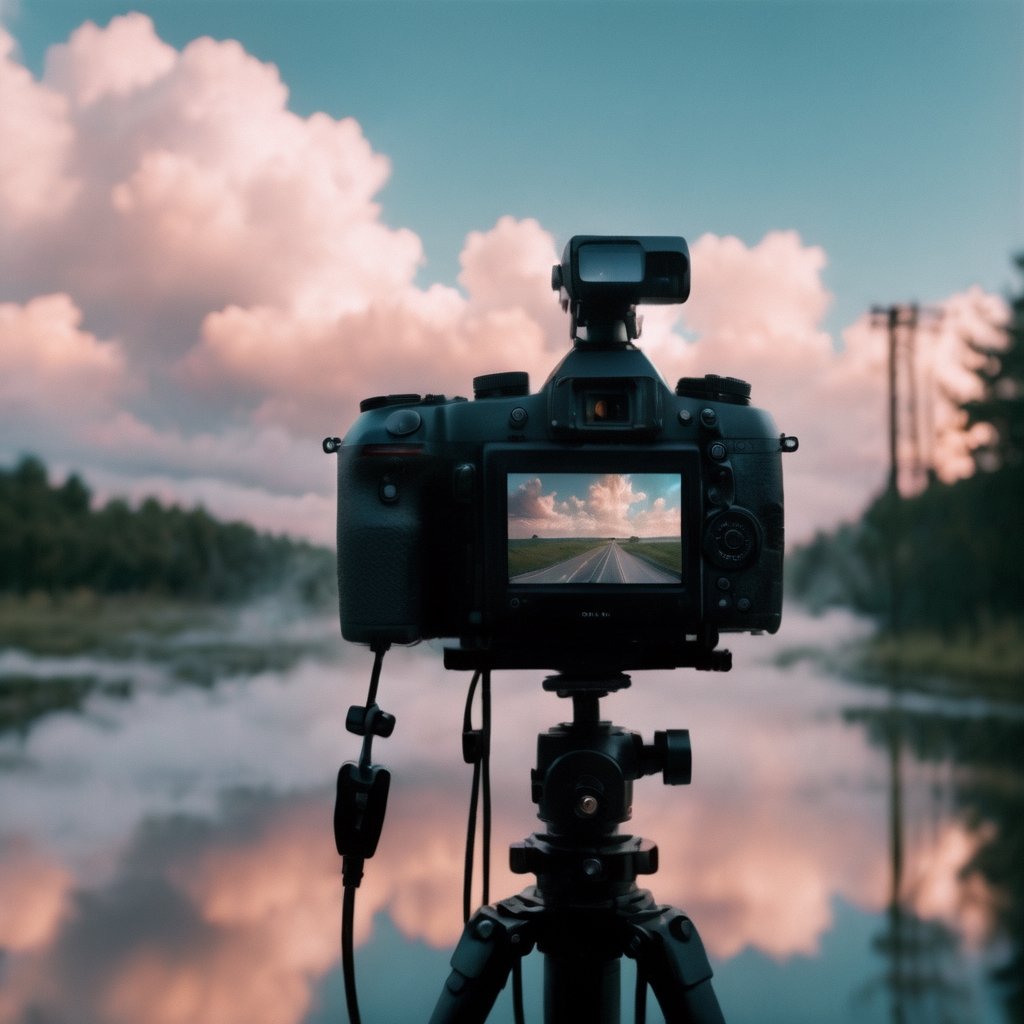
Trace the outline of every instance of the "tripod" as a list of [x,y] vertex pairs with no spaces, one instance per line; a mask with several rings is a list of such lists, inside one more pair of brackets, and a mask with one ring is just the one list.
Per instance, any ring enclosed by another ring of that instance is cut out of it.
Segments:
[[654,745],[645,745],[639,735],[599,719],[599,698],[630,685],[626,674],[594,679],[559,674],[546,679],[543,687],[573,701],[573,719],[538,735],[537,767],[531,773],[533,798],[548,829],[510,847],[511,869],[518,874],[534,873],[538,882],[513,897],[480,908],[467,924],[451,960],[452,969],[433,1013],[430,1024],[474,1024],[485,1021],[516,960],[537,947],[545,956],[544,1008],[546,1024],[583,1020],[591,1024],[617,1024],[620,1018],[620,961],[623,954],[636,960],[640,982],[651,986],[667,1022],[674,1024],[724,1024],[711,983],[712,971],[695,926],[680,910],[656,903],[649,891],[636,887],[636,876],[657,871],[657,847],[646,839],[618,834],[618,825],[630,818],[633,780],[660,772],[668,785],[690,782],[691,758],[688,732],[679,729],[656,733]]

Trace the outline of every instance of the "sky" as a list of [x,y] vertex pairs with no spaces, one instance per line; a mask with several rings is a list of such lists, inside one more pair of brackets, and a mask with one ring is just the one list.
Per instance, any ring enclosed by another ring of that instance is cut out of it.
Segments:
[[681,479],[679,475],[664,473],[622,474],[562,473],[529,474],[509,473],[508,478],[508,535],[511,540],[537,536],[550,538],[609,537],[627,538],[631,536],[679,538],[681,526]]
[[916,301],[943,312],[940,324],[920,333],[916,371],[927,389],[933,458],[946,479],[972,470],[948,395],[965,398],[973,385],[963,338],[992,339],[1024,240],[1024,6],[999,0],[594,2],[583,0],[323,0],[114,3],[85,0],[0,0],[0,466],[33,451],[60,477],[77,469],[101,497],[151,495],[329,543],[334,535],[334,462],[319,451],[323,436],[344,434],[364,396],[408,391],[468,395],[474,374],[526,369],[536,390],[568,346],[567,324],[549,287],[550,266],[573,233],[683,234],[691,244],[694,289],[687,305],[649,310],[641,345],[668,382],[708,372],[739,375],[801,449],[785,459],[787,534],[797,541],[858,513],[885,482],[885,336],[870,324],[871,305]]

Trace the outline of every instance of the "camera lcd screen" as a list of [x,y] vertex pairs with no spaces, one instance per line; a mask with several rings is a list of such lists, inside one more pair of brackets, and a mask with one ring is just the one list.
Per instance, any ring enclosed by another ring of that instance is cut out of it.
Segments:
[[682,579],[682,479],[678,473],[512,472],[507,474],[507,563],[509,584],[552,585],[679,585]]

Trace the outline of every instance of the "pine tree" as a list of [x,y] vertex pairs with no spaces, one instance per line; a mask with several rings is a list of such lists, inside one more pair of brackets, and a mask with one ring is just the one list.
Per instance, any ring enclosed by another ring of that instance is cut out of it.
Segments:
[[[990,428],[991,438],[975,448],[973,454],[977,468],[985,470],[998,470],[1024,465],[1024,286],[1016,295],[1010,298],[1010,317],[1005,329],[1007,345],[1000,347],[971,344],[971,348],[985,358],[982,365],[975,371],[982,385],[982,397],[964,403],[962,407],[967,415],[966,429],[983,424]],[[1015,260],[1018,270],[1024,275],[1024,253],[1019,253]]]

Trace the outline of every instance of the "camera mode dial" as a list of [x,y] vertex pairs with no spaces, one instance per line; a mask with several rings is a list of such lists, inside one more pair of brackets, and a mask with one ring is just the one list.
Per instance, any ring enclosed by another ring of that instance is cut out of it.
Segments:
[[406,393],[398,394],[373,396],[360,401],[360,412],[366,412],[390,406],[405,405],[414,405],[422,402],[422,396],[418,394]]
[[529,395],[529,378],[527,372],[515,371],[487,374],[473,378],[474,399],[478,400],[503,397],[524,397]]
[[752,563],[757,557],[760,549],[761,535],[760,527],[754,516],[745,510],[735,507],[715,515],[707,525],[704,537],[704,550],[706,555],[716,566],[728,570],[740,569]]
[[740,405],[749,405],[751,390],[751,384],[735,377],[725,377],[715,374],[708,374],[703,377],[685,377],[679,379],[676,389],[676,396],[723,402]]

